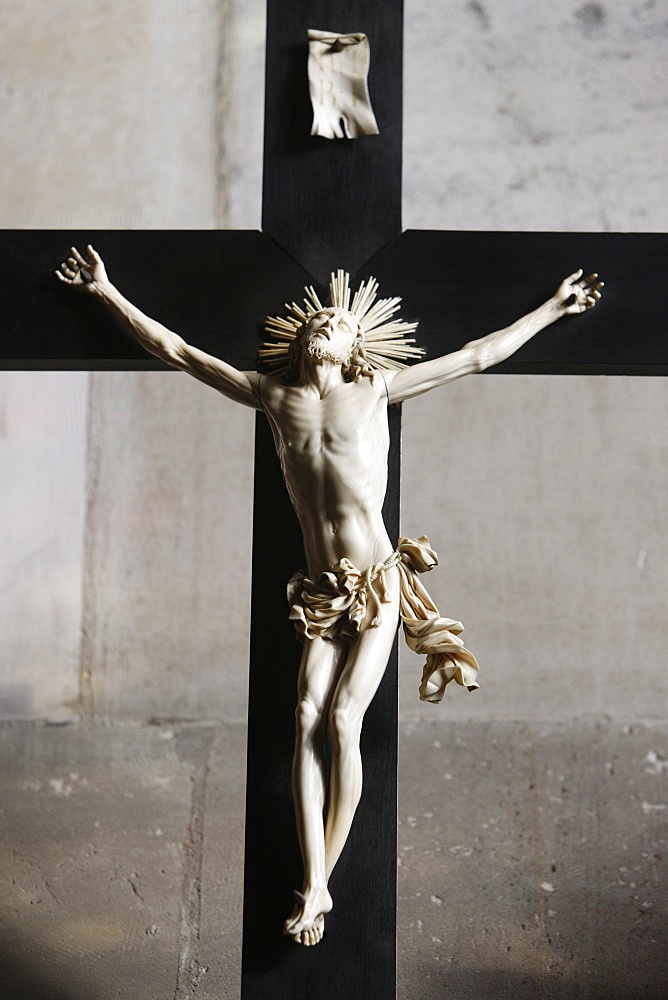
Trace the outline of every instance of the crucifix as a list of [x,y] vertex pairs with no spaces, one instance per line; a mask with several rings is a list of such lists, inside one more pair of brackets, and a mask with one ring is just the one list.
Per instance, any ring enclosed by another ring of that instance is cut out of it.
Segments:
[[[315,23],[323,27],[321,11],[279,11],[269,4],[264,234],[107,234],[93,240],[109,262],[121,244],[125,248],[113,276],[131,297],[146,302],[147,287],[141,274],[125,280],[121,270],[143,254],[150,254],[154,305],[147,307],[177,328],[186,288],[200,289],[200,310],[210,309],[197,346],[242,370],[253,368],[257,321],[287,295],[296,295],[303,284],[325,285],[330,268],[342,265],[362,276],[374,272],[386,290],[411,300],[410,316],[420,315],[420,339],[433,359],[451,353],[486,330],[499,326],[499,311],[507,315],[520,290],[548,286],[561,267],[571,271],[574,253],[594,262],[619,289],[615,274],[624,253],[645,271],[656,240],[474,234],[400,233],[400,120],[401,5],[359,5],[345,31],[363,29],[372,40],[379,136],[340,145],[309,137],[302,96],[286,97],[305,62],[305,31]],[[367,787],[340,872],[331,937],[306,960],[300,950],[286,951],[275,929],[285,916],[281,909],[295,882],[291,822],[280,824],[291,811],[286,781],[292,742],[295,645],[277,596],[298,560],[299,534],[288,507],[276,510],[280,487],[268,475],[279,477],[268,429],[261,421],[257,429],[254,576],[244,948],[244,993],[246,997],[313,995],[390,997],[394,991],[394,871],[396,852],[396,681],[392,662],[366,720],[364,734]],[[635,363],[649,372],[659,356],[650,343],[657,323],[656,299],[644,299],[644,316],[633,318],[643,337],[625,354],[627,326],[613,339],[595,314],[587,319],[587,330],[531,343],[506,371],[630,371]],[[70,336],[61,343],[61,358],[91,356],[89,323],[94,315],[101,357],[140,363],[141,354],[129,352],[117,329],[91,308],[82,312],[59,297],[56,311],[67,315]],[[398,538],[398,412],[391,410],[390,484],[384,506],[387,537]],[[236,339],[221,346],[220,328],[234,331]],[[481,302],[471,303],[472,280],[480,291]],[[281,539],[269,527],[281,524]],[[564,302],[577,294],[571,284]],[[63,251],[50,240],[55,257]],[[327,19],[338,16],[329,4]]]

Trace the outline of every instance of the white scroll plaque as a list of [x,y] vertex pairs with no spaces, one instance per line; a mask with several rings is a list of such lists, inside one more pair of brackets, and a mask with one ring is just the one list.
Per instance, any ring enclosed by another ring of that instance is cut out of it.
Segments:
[[369,40],[364,33],[339,34],[335,32],[308,29],[309,45],[308,73],[310,94],[314,117],[311,134],[331,139],[345,137],[351,139],[364,135],[378,134],[379,130],[370,101],[367,80],[370,58]]

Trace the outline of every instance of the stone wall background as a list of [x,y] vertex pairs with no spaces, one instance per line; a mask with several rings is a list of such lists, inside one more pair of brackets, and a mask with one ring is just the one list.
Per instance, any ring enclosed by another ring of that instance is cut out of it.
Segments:
[[[177,373],[4,373],[0,377],[0,692],[2,717],[50,719],[244,718],[246,691],[253,416]],[[470,378],[404,407],[403,524],[406,534],[428,532],[443,562],[428,584],[443,612],[466,622],[467,640],[481,661],[483,690],[470,698],[456,690],[442,709],[419,705],[415,694],[420,662],[402,653],[402,710],[406,719],[446,711],[453,718],[652,718],[665,714],[665,596],[668,590],[665,514],[668,439],[665,384],[653,379],[484,376]],[[0,143],[0,224],[6,228],[258,228],[260,216],[264,11],[262,0],[144,0],[140,3],[0,1]],[[404,222],[408,228],[664,231],[668,220],[660,173],[666,154],[664,56],[668,20],[657,2],[529,4],[406,0]]]

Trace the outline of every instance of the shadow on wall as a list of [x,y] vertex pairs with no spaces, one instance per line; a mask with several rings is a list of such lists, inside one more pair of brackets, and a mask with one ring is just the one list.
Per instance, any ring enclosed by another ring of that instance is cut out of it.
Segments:
[[80,1000],[84,995],[93,1000],[97,994],[82,983],[67,988],[62,985],[63,981],[72,981],[71,970],[63,969],[60,961],[53,956],[40,953],[34,940],[29,942],[3,934],[0,940],[0,948],[3,956],[0,960],[0,1000],[72,1000]]
[[[557,972],[550,972],[543,976],[487,969],[471,969],[438,974],[427,984],[406,995],[399,990],[398,997],[410,996],[410,1000],[456,1000],[488,998],[514,1000],[605,1000],[666,1000],[665,978],[645,987],[629,988],[621,981],[612,982],[599,979],[593,974],[581,973],[570,976]],[[416,969],[414,974],[423,976],[425,971]]]
[[663,797],[668,756],[665,725],[616,726],[607,723],[541,728],[492,722],[403,727],[400,789],[399,946],[399,997],[414,1000],[456,1000],[506,997],[515,1000],[658,1000],[666,997],[666,947],[665,866],[668,808]]
[[[439,955],[434,954],[434,944],[421,943],[419,953],[412,947],[399,963],[399,997],[414,1000],[463,1000],[467,998],[504,998],[518,1000],[666,1000],[666,916],[660,901],[660,883],[643,889],[634,901],[623,895],[635,883],[606,885],[600,873],[587,872],[582,863],[571,857],[571,877],[560,887],[558,916],[550,923],[522,924],[511,921],[494,929],[494,903],[490,901],[491,917],[478,914],[475,921],[467,921],[461,901],[453,905],[450,940],[438,944]],[[612,867],[619,872],[628,872],[629,854],[619,853]],[[639,859],[650,838],[639,838],[631,855]],[[486,954],[476,966],[477,941]]]

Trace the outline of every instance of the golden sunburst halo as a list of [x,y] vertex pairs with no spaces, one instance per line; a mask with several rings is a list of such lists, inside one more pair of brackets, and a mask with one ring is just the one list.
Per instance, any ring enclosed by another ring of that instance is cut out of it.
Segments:
[[[424,349],[415,345],[415,338],[411,336],[417,328],[417,322],[409,323],[395,316],[400,306],[401,298],[377,299],[378,283],[372,276],[361,283],[351,300],[350,277],[348,272],[341,269],[331,274],[329,288],[330,305],[350,311],[357,318],[364,335],[363,348],[367,362],[374,369],[397,369],[407,367],[406,360],[423,356]],[[312,316],[325,307],[312,286],[306,286],[303,307],[295,302],[285,304],[287,316],[267,316],[265,331],[270,340],[263,343],[258,352],[258,357],[278,374],[288,369],[288,356],[290,345]]]

